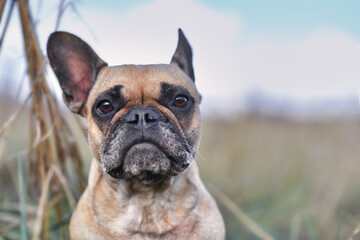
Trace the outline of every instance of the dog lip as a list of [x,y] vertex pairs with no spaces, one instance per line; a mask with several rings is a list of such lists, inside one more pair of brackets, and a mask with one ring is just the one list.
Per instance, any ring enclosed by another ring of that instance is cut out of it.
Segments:
[[137,145],[144,144],[149,144],[153,145],[165,154],[166,158],[168,158],[170,162],[172,171],[169,173],[174,176],[175,176],[184,171],[190,164],[188,163],[179,163],[179,161],[175,158],[168,154],[166,150],[161,147],[161,145],[155,141],[147,140],[143,140],[141,141],[136,141],[128,146],[124,152],[123,156],[122,157],[122,162],[121,166],[122,168],[127,152],[131,151],[130,150],[130,149]]
[[170,161],[176,161],[176,159],[168,154],[164,146],[162,146],[162,144],[152,139],[150,139],[142,137],[142,138],[136,140],[126,146],[122,152],[122,157],[121,162],[123,162],[126,155],[130,150],[132,148],[137,145],[142,144],[149,144],[153,145],[165,154],[167,158],[169,158]]
[[[146,185],[147,181],[151,184],[163,180],[172,176],[176,176],[183,172],[189,165],[189,163],[181,161],[170,155],[166,153],[166,149],[162,149],[159,143],[152,141],[136,141],[128,146],[127,150],[122,157],[122,168],[123,174],[124,179],[132,179],[138,182]],[[153,168],[143,167],[141,160],[135,165],[139,165],[137,170],[130,170],[132,165],[127,164],[134,164],[133,159],[129,162],[128,158],[128,154],[132,155],[133,153],[138,151],[142,151],[142,149],[148,149],[150,148],[158,149],[153,151],[160,151],[162,156],[160,161],[162,164],[157,167]],[[168,167],[164,168],[159,166],[164,166],[164,161],[168,162]]]
[[[185,170],[190,164],[188,163],[179,162],[176,158],[167,153],[166,149],[163,149],[165,148],[161,146],[161,144],[153,140],[149,139],[139,139],[135,141],[127,146],[124,150],[122,156],[121,162],[122,162],[121,166],[123,165],[127,152],[129,152],[131,148],[132,148],[137,145],[142,144],[151,144],[153,145],[165,154],[166,157],[170,160],[171,166],[175,171],[175,172],[171,174],[176,175],[177,175]],[[189,151],[186,145],[185,148],[185,149],[188,153]]]
[[140,144],[146,144],[146,143],[154,145],[158,148],[161,149],[161,148],[160,144],[153,140],[142,138],[140,139],[138,139],[133,142],[127,146],[124,152],[126,153],[127,152],[134,146]]
[[[136,181],[135,177],[139,174],[132,175],[131,172],[125,171],[127,164],[127,155],[134,147],[138,147],[138,149],[142,149],[142,147],[138,145],[147,144],[152,145],[158,151],[162,153],[165,158],[169,160],[169,169],[164,172],[152,172],[155,174],[161,174],[165,177],[176,176],[180,174],[186,170],[189,166],[192,161],[189,161],[184,158],[184,154],[178,157],[169,149],[167,149],[167,145],[168,144],[161,142],[165,140],[151,137],[144,136],[140,136],[135,139],[125,145],[119,150],[118,161],[110,167],[104,168],[104,171],[112,177],[120,179],[130,180],[132,179]],[[186,143],[183,143],[183,151],[189,154],[189,150]],[[154,183],[148,179],[144,182],[149,181],[152,183]],[[158,177],[154,174],[154,178]],[[147,169],[142,169],[145,171]]]

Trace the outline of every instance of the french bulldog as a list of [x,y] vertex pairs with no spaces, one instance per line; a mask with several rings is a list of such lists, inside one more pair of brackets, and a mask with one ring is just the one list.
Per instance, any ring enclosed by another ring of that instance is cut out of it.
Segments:
[[87,188],[82,195],[70,220],[70,239],[225,239],[225,230],[223,220],[215,201],[204,186],[199,176],[198,167],[194,159],[198,149],[201,129],[199,106],[201,98],[196,87],[192,59],[192,50],[181,29],[178,30],[179,38],[177,47],[170,64],[110,66],[98,56],[90,46],[78,37],[66,32],[55,32],[50,35],[47,45],[47,53],[50,64],[62,88],[64,102],[71,111],[87,119],[88,141],[94,157],[91,164]]

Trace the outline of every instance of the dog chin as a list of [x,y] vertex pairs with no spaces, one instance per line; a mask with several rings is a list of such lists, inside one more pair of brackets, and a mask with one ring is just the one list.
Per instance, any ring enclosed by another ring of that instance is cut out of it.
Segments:
[[169,179],[173,176],[177,175],[184,171],[188,166],[187,164],[178,164],[176,160],[165,153],[160,147],[153,143],[145,142],[137,143],[130,147],[128,151],[124,155],[121,166],[119,168],[111,170],[108,174],[115,178],[123,179],[131,181],[134,181],[143,185],[155,185],[159,183]]

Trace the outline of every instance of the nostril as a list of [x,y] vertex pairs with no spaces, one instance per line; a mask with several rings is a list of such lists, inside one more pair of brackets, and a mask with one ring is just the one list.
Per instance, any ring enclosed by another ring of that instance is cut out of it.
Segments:
[[129,110],[125,118],[126,119],[126,123],[130,124],[133,127],[139,128],[143,127],[147,127],[146,128],[155,126],[159,120],[159,115],[158,117],[157,113],[150,109],[146,108],[136,108]]
[[151,113],[147,112],[149,113],[145,113],[144,118],[145,118],[145,122],[148,123],[152,123],[157,121],[158,119],[157,115],[155,113],[149,112]]
[[133,114],[128,120],[127,122],[131,124],[138,124],[139,122],[139,114]]
[[188,163],[184,163],[181,165],[182,169],[186,169],[189,165]]

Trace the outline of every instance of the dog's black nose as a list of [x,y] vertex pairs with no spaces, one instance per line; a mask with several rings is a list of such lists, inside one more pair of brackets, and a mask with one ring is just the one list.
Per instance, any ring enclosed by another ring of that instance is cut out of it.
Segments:
[[147,107],[141,107],[137,108],[134,108],[129,110],[125,117],[126,117],[126,122],[132,126],[138,129],[144,128],[148,128],[152,127],[157,126],[159,118],[157,113],[153,110]]

